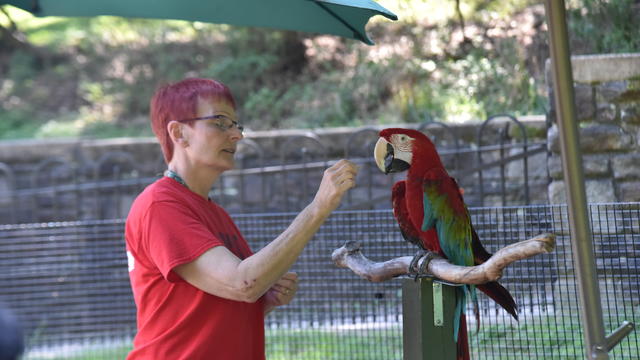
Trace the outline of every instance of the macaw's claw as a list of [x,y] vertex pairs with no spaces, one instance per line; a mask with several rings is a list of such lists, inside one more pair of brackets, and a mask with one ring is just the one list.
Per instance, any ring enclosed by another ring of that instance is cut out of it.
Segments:
[[412,259],[409,265],[408,270],[408,275],[412,277],[414,277],[414,281],[417,281],[422,272],[418,265],[420,260],[421,259],[428,253],[423,250],[418,250]]
[[426,252],[424,259],[420,265],[418,271],[420,275],[426,275],[428,272],[428,266],[431,261],[437,257],[436,253],[430,252]]

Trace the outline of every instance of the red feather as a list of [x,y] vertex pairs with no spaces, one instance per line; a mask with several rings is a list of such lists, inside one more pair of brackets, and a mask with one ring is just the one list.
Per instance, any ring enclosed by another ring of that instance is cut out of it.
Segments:
[[[442,256],[444,255],[440,246],[435,229],[431,229],[427,231],[422,231],[413,224],[409,215],[405,194],[406,186],[406,182],[404,181],[399,181],[392,187],[392,203],[394,214],[404,238],[415,245],[421,247],[422,249],[437,253]],[[421,208],[419,212],[423,212]]]
[[460,325],[458,333],[458,338],[456,355],[456,360],[470,360],[470,354],[468,340],[468,333],[466,323],[466,317],[463,313],[460,320]]

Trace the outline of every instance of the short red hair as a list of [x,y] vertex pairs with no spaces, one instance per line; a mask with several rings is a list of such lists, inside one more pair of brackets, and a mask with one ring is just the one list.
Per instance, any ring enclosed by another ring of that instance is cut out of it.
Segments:
[[235,110],[236,106],[235,101],[228,87],[221,82],[213,79],[193,78],[189,78],[178,82],[162,86],[156,91],[151,100],[150,105],[150,111],[151,125],[152,129],[159,141],[166,163],[171,161],[173,154],[173,144],[167,130],[167,126],[170,121],[187,119],[197,117],[197,109],[198,99],[206,99],[223,100],[228,102]]

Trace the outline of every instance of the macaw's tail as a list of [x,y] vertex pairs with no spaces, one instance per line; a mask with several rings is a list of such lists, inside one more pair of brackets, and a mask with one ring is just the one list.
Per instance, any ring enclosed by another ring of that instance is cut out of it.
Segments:
[[456,360],[470,360],[469,348],[467,330],[466,317],[463,313],[460,319],[460,324],[458,332],[457,353]]
[[514,319],[518,321],[518,309],[516,304],[514,300],[509,291],[497,282],[495,281],[476,286],[476,287],[496,302],[510,314],[511,314]]

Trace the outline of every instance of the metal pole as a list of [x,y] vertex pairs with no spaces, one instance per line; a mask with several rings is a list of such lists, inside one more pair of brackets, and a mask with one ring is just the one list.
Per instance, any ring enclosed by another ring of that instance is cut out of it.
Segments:
[[565,4],[564,0],[545,0],[545,8],[549,33],[554,92],[565,184],[567,191],[573,257],[578,284],[580,305],[580,314],[583,326],[587,359],[604,360],[609,359],[605,344],[605,336],[600,295],[593,251],[593,241],[589,221],[578,129],[575,114],[574,89],[567,30]]

